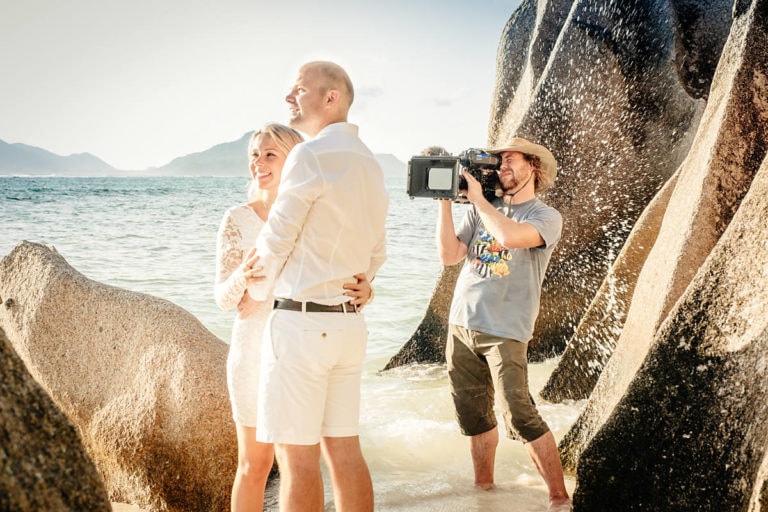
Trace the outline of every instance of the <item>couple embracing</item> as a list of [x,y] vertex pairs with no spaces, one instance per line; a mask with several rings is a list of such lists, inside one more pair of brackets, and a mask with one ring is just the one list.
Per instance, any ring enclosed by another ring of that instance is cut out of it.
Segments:
[[[238,466],[232,496],[232,510],[262,510],[265,484],[275,456],[280,470],[279,498],[281,510],[320,511],[324,509],[324,491],[319,459],[323,456],[331,476],[337,510],[362,511],[373,510],[373,493],[370,475],[359,444],[360,382],[367,341],[367,327],[361,310],[372,298],[371,280],[386,259],[385,230],[388,202],[382,171],[371,152],[358,137],[358,127],[346,121],[355,94],[347,73],[335,63],[319,61],[303,65],[286,99],[290,110],[290,127],[271,123],[254,134],[249,145],[251,184],[248,203],[228,209],[218,233],[215,299],[222,309],[238,308],[226,369],[238,439]],[[299,131],[312,138],[305,142]]]

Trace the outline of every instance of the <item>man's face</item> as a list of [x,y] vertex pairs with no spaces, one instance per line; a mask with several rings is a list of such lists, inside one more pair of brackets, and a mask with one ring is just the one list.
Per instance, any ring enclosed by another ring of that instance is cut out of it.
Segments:
[[504,191],[514,191],[528,180],[533,172],[534,168],[524,157],[522,153],[514,151],[509,151],[501,154],[501,166],[498,172],[500,183]]
[[300,68],[296,81],[285,99],[289,106],[289,125],[312,136],[316,135],[318,126],[322,123],[325,101],[325,94],[321,86],[319,72],[310,67],[304,67]]

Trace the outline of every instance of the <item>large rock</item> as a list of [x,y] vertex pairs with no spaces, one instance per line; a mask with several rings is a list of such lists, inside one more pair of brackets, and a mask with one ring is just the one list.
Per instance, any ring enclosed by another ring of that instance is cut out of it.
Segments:
[[103,477],[112,500],[137,504],[149,510],[190,511],[221,511],[229,508],[229,499],[237,458],[237,443],[226,389],[225,368],[227,346],[190,314],[166,300],[101,284],[79,274],[57,252],[39,244],[22,242],[0,261],[0,294],[7,305],[0,309],[0,324],[30,372],[76,426],[89,453]]
[[[11,346],[4,332],[0,329],[0,510],[19,512],[111,511],[111,507],[104,483],[86,452],[73,425],[28,373],[23,363]],[[13,302],[0,295],[0,308],[13,307]]]
[[766,306],[768,302],[768,160],[765,161],[735,217],[655,336],[653,346],[626,393],[580,457],[573,505],[575,511],[758,511],[766,508],[766,457],[768,453],[768,321]]
[[[489,131],[489,142],[495,145],[517,135],[548,145],[558,160],[560,172],[556,186],[542,198],[563,213],[564,237],[552,258],[543,289],[541,310],[530,349],[533,360],[562,352],[620,251],[641,212],[679,166],[688,150],[705,102],[690,95],[677,73],[681,59],[699,63],[700,55],[679,55],[694,46],[680,41],[702,40],[710,50],[707,57],[715,59],[729,29],[721,13],[730,11],[725,2],[708,2],[715,17],[702,9],[697,23],[691,26],[676,23],[678,4],[667,0],[603,1],[586,0],[534,2],[525,0],[503,33],[497,60],[497,82]],[[556,34],[543,35],[540,31],[560,29]],[[684,6],[687,13],[695,9],[688,1]],[[704,70],[696,76],[707,82]]]
[[[706,111],[691,151],[682,167],[663,220],[660,231],[640,273],[625,323],[614,352],[596,384],[587,406],[561,444],[566,456],[566,465],[573,467],[582,449],[605,422],[629,387],[645,358],[659,329],[731,221],[768,150],[768,62],[765,57],[768,47],[768,25],[765,11],[768,0],[760,0],[748,11],[736,19],[715,76]],[[765,221],[753,226],[753,237],[763,241],[768,234]],[[765,272],[756,272],[747,278],[768,287]],[[740,251],[749,256],[746,244]]]
[[617,258],[568,344],[557,365],[540,393],[543,398],[552,402],[583,399],[589,397],[604,368],[614,351],[624,324],[638,277],[638,271],[643,265],[658,235],[663,217],[679,174],[675,174],[651,202],[634,226],[623,249]]

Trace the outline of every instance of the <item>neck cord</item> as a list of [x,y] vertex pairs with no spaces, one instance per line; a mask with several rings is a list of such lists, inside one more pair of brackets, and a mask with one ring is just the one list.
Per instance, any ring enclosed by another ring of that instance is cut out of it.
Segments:
[[[530,181],[534,175],[533,171],[529,176],[529,177],[523,185],[519,187],[516,191],[510,194],[505,193],[504,195],[505,199],[508,196],[510,201],[513,199],[515,195],[525,188],[525,187]],[[509,204],[511,203],[507,203],[505,204]]]

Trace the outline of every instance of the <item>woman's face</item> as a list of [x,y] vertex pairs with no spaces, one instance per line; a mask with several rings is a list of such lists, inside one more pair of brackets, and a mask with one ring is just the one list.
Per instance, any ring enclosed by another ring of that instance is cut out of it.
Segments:
[[258,182],[259,189],[266,190],[276,190],[280,182],[282,168],[286,158],[285,154],[277,148],[270,135],[260,135],[253,142],[250,152],[250,170],[252,178]]

